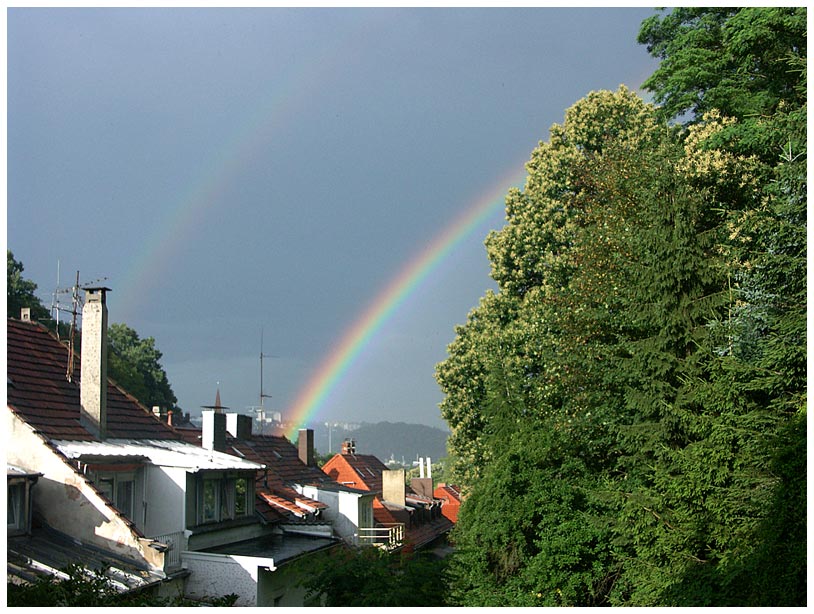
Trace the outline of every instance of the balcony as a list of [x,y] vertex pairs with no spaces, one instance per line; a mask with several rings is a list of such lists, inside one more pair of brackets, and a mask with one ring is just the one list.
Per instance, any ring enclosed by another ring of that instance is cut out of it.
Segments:
[[185,532],[182,531],[150,537],[155,541],[167,546],[167,550],[164,557],[164,572],[175,571],[181,567],[181,553],[185,548],[186,543],[184,533]]
[[386,524],[375,527],[358,529],[357,539],[359,545],[372,545],[387,550],[391,550],[399,547],[403,544],[404,538],[404,523],[394,523],[392,524]]

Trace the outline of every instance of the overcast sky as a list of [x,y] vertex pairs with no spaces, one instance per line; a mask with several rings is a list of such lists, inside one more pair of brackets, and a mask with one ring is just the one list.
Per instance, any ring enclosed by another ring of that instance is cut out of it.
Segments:
[[[594,89],[638,88],[657,64],[635,40],[641,21],[655,11],[643,8],[527,9],[13,9],[8,9],[7,136],[7,243],[48,308],[55,287],[69,287],[80,270],[80,284],[104,278],[111,322],[124,322],[144,337],[154,336],[180,407],[194,414],[213,402],[218,386],[224,406],[240,412],[259,404],[261,333],[263,337],[265,406],[283,414],[372,301],[451,224],[491,194],[501,200],[510,186],[522,182],[524,162],[568,107]],[[452,249],[381,325],[314,415],[316,421],[405,421],[447,428],[437,408],[443,397],[432,375],[455,331],[492,283],[483,242],[488,231],[503,226],[503,210],[497,211]]]

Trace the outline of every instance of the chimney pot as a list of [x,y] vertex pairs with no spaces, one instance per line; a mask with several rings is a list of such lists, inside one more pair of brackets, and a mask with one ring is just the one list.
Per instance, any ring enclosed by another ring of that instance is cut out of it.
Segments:
[[299,429],[298,446],[299,459],[307,466],[315,466],[314,449],[314,433],[313,429]]

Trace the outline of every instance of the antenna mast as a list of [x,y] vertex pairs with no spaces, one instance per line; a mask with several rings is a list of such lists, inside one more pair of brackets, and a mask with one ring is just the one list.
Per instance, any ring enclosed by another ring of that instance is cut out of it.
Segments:
[[268,395],[264,394],[263,381],[264,372],[263,365],[263,360],[265,356],[269,356],[263,353],[263,330],[261,327],[261,337],[260,360],[260,404],[261,412],[264,408],[264,398],[271,398],[272,395]]
[[74,369],[74,345],[76,326],[76,318],[79,311],[79,271],[76,272],[76,282],[72,289],[72,319],[69,336],[68,351],[68,357],[66,373],[66,379],[71,383]]

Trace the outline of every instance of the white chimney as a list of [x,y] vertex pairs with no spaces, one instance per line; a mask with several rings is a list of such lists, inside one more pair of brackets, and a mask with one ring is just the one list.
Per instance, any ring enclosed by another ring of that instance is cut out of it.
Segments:
[[226,414],[221,413],[216,410],[202,410],[202,446],[204,449],[224,452],[226,448]]
[[86,288],[85,302],[82,312],[82,338],[80,400],[81,407],[80,420],[98,434],[100,438],[105,438],[107,427],[107,335],[108,313],[106,302],[106,293],[110,288],[97,287],[99,288]]
[[424,478],[424,461],[423,457],[420,457],[419,460],[420,478]]
[[20,318],[21,320],[26,322],[31,321],[31,309],[28,307],[24,307],[22,308],[21,309],[21,314]]
[[431,478],[431,461],[430,457],[427,457],[426,460],[427,474],[426,478]]
[[243,440],[252,438],[252,416],[240,415],[236,413],[226,413],[226,432],[230,434],[234,438]]

